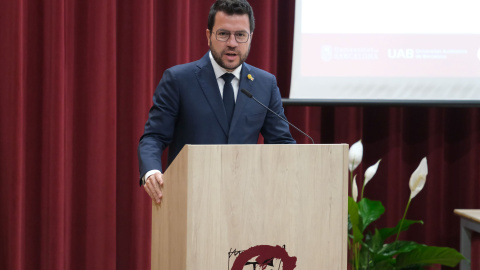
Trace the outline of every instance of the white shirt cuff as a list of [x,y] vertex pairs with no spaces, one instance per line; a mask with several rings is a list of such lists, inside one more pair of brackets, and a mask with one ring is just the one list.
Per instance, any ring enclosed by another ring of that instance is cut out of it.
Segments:
[[162,173],[158,170],[151,170],[147,172],[142,179],[142,180],[145,186],[145,184],[147,179],[152,175],[158,172]]

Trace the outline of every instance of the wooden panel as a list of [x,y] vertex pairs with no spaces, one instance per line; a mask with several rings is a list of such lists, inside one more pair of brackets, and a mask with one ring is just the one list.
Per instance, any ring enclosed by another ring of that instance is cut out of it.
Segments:
[[152,202],[152,234],[151,269],[186,269],[186,265],[187,251],[186,247],[187,223],[187,209],[188,163],[188,149],[183,149],[171,165],[164,175],[164,179],[163,198],[160,206]]
[[[230,145],[204,146],[188,146],[188,162],[181,161],[183,169],[188,165],[188,180],[166,180],[165,190],[174,187],[167,181],[184,182],[180,192],[165,192],[165,203],[161,208],[171,207],[167,203],[167,197],[173,193],[183,197],[186,204],[177,204],[181,211],[170,211],[165,222],[168,230],[175,230],[164,237],[168,245],[158,244],[159,254],[170,252],[170,258],[160,264],[162,268],[153,268],[153,253],[152,257],[152,269],[230,269],[236,257],[232,255],[229,259],[229,251],[235,250],[240,251],[259,245],[284,246],[289,255],[297,258],[297,269],[346,269],[347,213],[347,174],[348,145]],[[185,265],[173,265],[172,260],[186,260]],[[270,269],[278,269],[279,260],[275,260],[275,267]],[[172,244],[181,248],[172,252]],[[181,244],[171,243],[176,238]],[[184,252],[185,258],[175,252]],[[166,209],[153,209],[160,212]],[[180,194],[186,190],[187,194]],[[151,241],[164,241],[160,239]]]

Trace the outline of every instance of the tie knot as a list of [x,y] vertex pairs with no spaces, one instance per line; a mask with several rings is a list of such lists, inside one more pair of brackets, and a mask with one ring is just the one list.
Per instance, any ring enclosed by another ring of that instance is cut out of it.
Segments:
[[225,83],[229,84],[227,83],[231,83],[231,82],[235,76],[231,73],[225,73],[221,76],[222,78],[225,82]]

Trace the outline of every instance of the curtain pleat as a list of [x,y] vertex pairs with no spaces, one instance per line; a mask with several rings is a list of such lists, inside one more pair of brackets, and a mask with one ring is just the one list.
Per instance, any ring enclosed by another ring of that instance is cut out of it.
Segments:
[[[152,101],[152,94],[164,71],[171,66],[197,60],[208,51],[206,33],[208,12],[213,0],[145,1],[115,0],[53,0],[35,1],[20,0],[16,1],[0,1],[0,135],[0,269],[150,269],[151,202],[142,188],[138,187],[138,169],[136,150]],[[410,192],[408,185],[409,177],[424,156],[428,159],[429,173],[425,188],[412,202],[407,218],[423,220],[426,224],[413,227],[400,238],[435,245],[459,248],[459,218],[452,213],[455,208],[480,208],[480,182],[480,108],[472,108],[357,106],[286,106],[285,111],[290,121],[313,137],[316,143],[353,143],[361,139],[364,145],[364,159],[357,172],[359,179],[367,167],[382,159],[378,172],[365,189],[365,196],[382,201],[387,210],[379,222],[379,226],[394,226],[403,214]],[[256,17],[256,27],[248,63],[275,73],[282,96],[289,97],[293,40],[294,0],[251,1]],[[310,143],[308,138],[292,129],[293,137],[300,143]],[[480,256],[473,256],[472,269],[480,266]],[[475,236],[474,251],[478,253],[480,237]]]
[[154,87],[153,52],[154,5],[153,1],[125,1],[117,1],[117,39],[116,43],[117,57],[117,71],[116,84],[117,106],[116,113],[117,117],[116,134],[117,138],[116,147],[116,207],[116,269],[150,269],[151,213],[151,201],[143,189],[138,186],[138,170],[136,153],[138,141],[141,136],[151,102]]
[[65,196],[66,197],[68,256],[66,269],[116,269],[116,202],[117,176],[116,172],[117,140],[117,77],[116,44],[117,32],[116,17],[117,5],[115,0],[89,1],[76,1],[70,0],[65,2],[66,40],[66,104],[65,108],[66,120],[66,144],[67,182]]

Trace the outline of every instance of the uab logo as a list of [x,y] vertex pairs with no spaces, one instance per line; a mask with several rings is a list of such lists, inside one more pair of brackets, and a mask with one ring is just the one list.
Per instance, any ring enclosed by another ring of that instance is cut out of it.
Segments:
[[388,49],[388,58],[393,59],[412,59],[415,57],[415,53],[414,49]]

